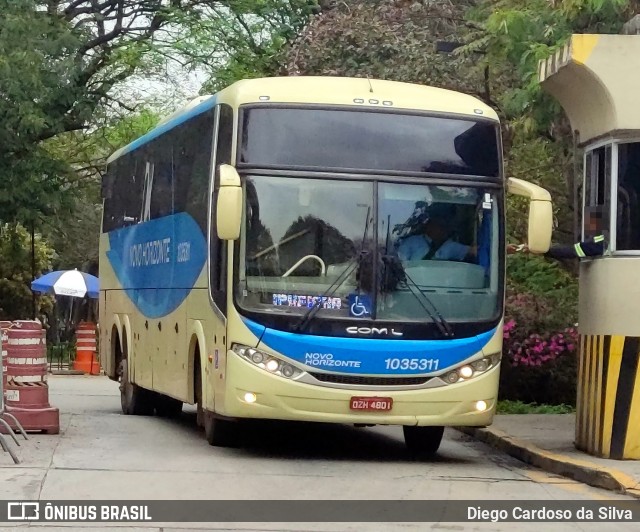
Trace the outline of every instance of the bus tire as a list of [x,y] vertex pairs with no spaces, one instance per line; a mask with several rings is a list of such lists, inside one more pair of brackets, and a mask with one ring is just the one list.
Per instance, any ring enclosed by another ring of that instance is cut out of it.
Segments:
[[239,428],[237,422],[221,419],[217,417],[210,411],[204,409],[204,422],[205,436],[208,443],[213,446],[224,447],[237,447],[239,444]]
[[120,362],[118,372],[120,383],[121,406],[122,410],[125,415],[153,415],[152,393],[130,381],[128,377],[128,362],[126,358],[122,358]]
[[183,406],[183,402],[168,396],[161,394],[156,394],[154,403],[156,414],[162,417],[173,418],[178,416],[181,414]]
[[440,426],[403,426],[403,430],[406,448],[415,456],[425,457],[433,456],[438,451],[443,437],[444,427]]
[[194,367],[195,365],[194,378],[194,400],[196,407],[196,423],[197,427],[202,428],[204,427],[204,415],[203,402],[202,398],[204,394],[202,383],[202,378],[199,360],[199,349],[197,349],[195,355],[195,360]]

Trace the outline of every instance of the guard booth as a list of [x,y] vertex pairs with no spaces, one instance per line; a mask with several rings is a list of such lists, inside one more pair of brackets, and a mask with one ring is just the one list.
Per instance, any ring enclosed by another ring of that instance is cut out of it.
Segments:
[[583,181],[579,193],[582,203],[582,239],[604,233],[607,241],[605,256],[580,260],[579,323],[580,343],[575,447],[594,455],[616,459],[640,459],[640,373],[638,369],[640,345],[640,36],[624,35],[573,35],[566,47],[539,65],[539,77],[543,88],[556,98],[563,107],[577,136],[579,146],[584,149]]

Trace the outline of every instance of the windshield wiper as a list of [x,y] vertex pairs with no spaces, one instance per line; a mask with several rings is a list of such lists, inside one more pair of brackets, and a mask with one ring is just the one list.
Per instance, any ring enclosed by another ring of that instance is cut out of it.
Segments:
[[[410,276],[405,272],[406,280],[404,284],[436,325],[441,333],[446,337],[453,337],[454,333],[451,326],[441,314],[433,302],[424,293]],[[413,287],[416,291],[412,290]],[[427,305],[424,304],[426,301]],[[432,310],[429,309],[430,306]]]
[[327,298],[332,297],[350,275],[362,261],[369,252],[365,251],[366,239],[368,231],[371,207],[369,205],[366,216],[364,233],[359,252],[348,262],[346,267],[338,277],[308,310],[302,317],[299,323],[293,328],[295,331],[302,332],[314,317],[320,309],[323,301]]

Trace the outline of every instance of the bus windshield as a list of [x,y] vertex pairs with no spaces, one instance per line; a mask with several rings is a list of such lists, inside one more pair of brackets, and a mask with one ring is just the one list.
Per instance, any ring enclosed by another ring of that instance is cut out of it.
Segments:
[[246,214],[241,238],[240,267],[236,297],[240,307],[253,312],[304,316],[310,307],[321,306],[316,318],[358,318],[405,321],[427,321],[431,319],[425,304],[434,305],[445,319],[463,322],[495,319],[500,310],[498,257],[500,196],[497,188],[437,186],[433,185],[284,177],[253,175],[246,178]]
[[405,114],[394,112],[307,108],[250,108],[243,109],[239,164],[263,167],[322,168],[364,170],[370,172],[383,171],[498,177],[500,160],[497,122],[467,118]]

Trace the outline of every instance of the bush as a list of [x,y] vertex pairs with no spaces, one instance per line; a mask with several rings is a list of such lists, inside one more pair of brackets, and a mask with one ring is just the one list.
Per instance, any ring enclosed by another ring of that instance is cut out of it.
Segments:
[[575,406],[576,398],[578,335],[575,325],[566,322],[573,316],[559,313],[555,307],[553,298],[529,293],[512,293],[507,294],[506,307],[506,315],[503,336],[503,357],[500,381],[500,399],[554,405],[566,404]]
[[507,400],[503,401],[499,401],[497,407],[497,414],[566,414],[575,412],[575,408],[573,406],[566,404],[550,405],[546,404],[526,403],[519,401],[512,401]]
[[[536,325],[529,330],[533,332],[560,330],[575,324],[577,317],[578,287],[577,278],[561,266],[559,262],[545,259],[539,256],[520,254],[516,254],[508,256],[507,267],[507,315],[511,314],[521,326]],[[524,303],[517,300],[518,296],[525,297],[527,305],[532,308],[537,315],[531,316],[531,312],[524,308]]]
[[504,400],[520,401],[528,403],[542,403],[552,405],[568,404],[572,406],[576,406],[576,380],[577,368],[575,357],[559,357],[559,358],[540,367],[511,366],[507,363],[502,365],[501,371],[499,399]]

